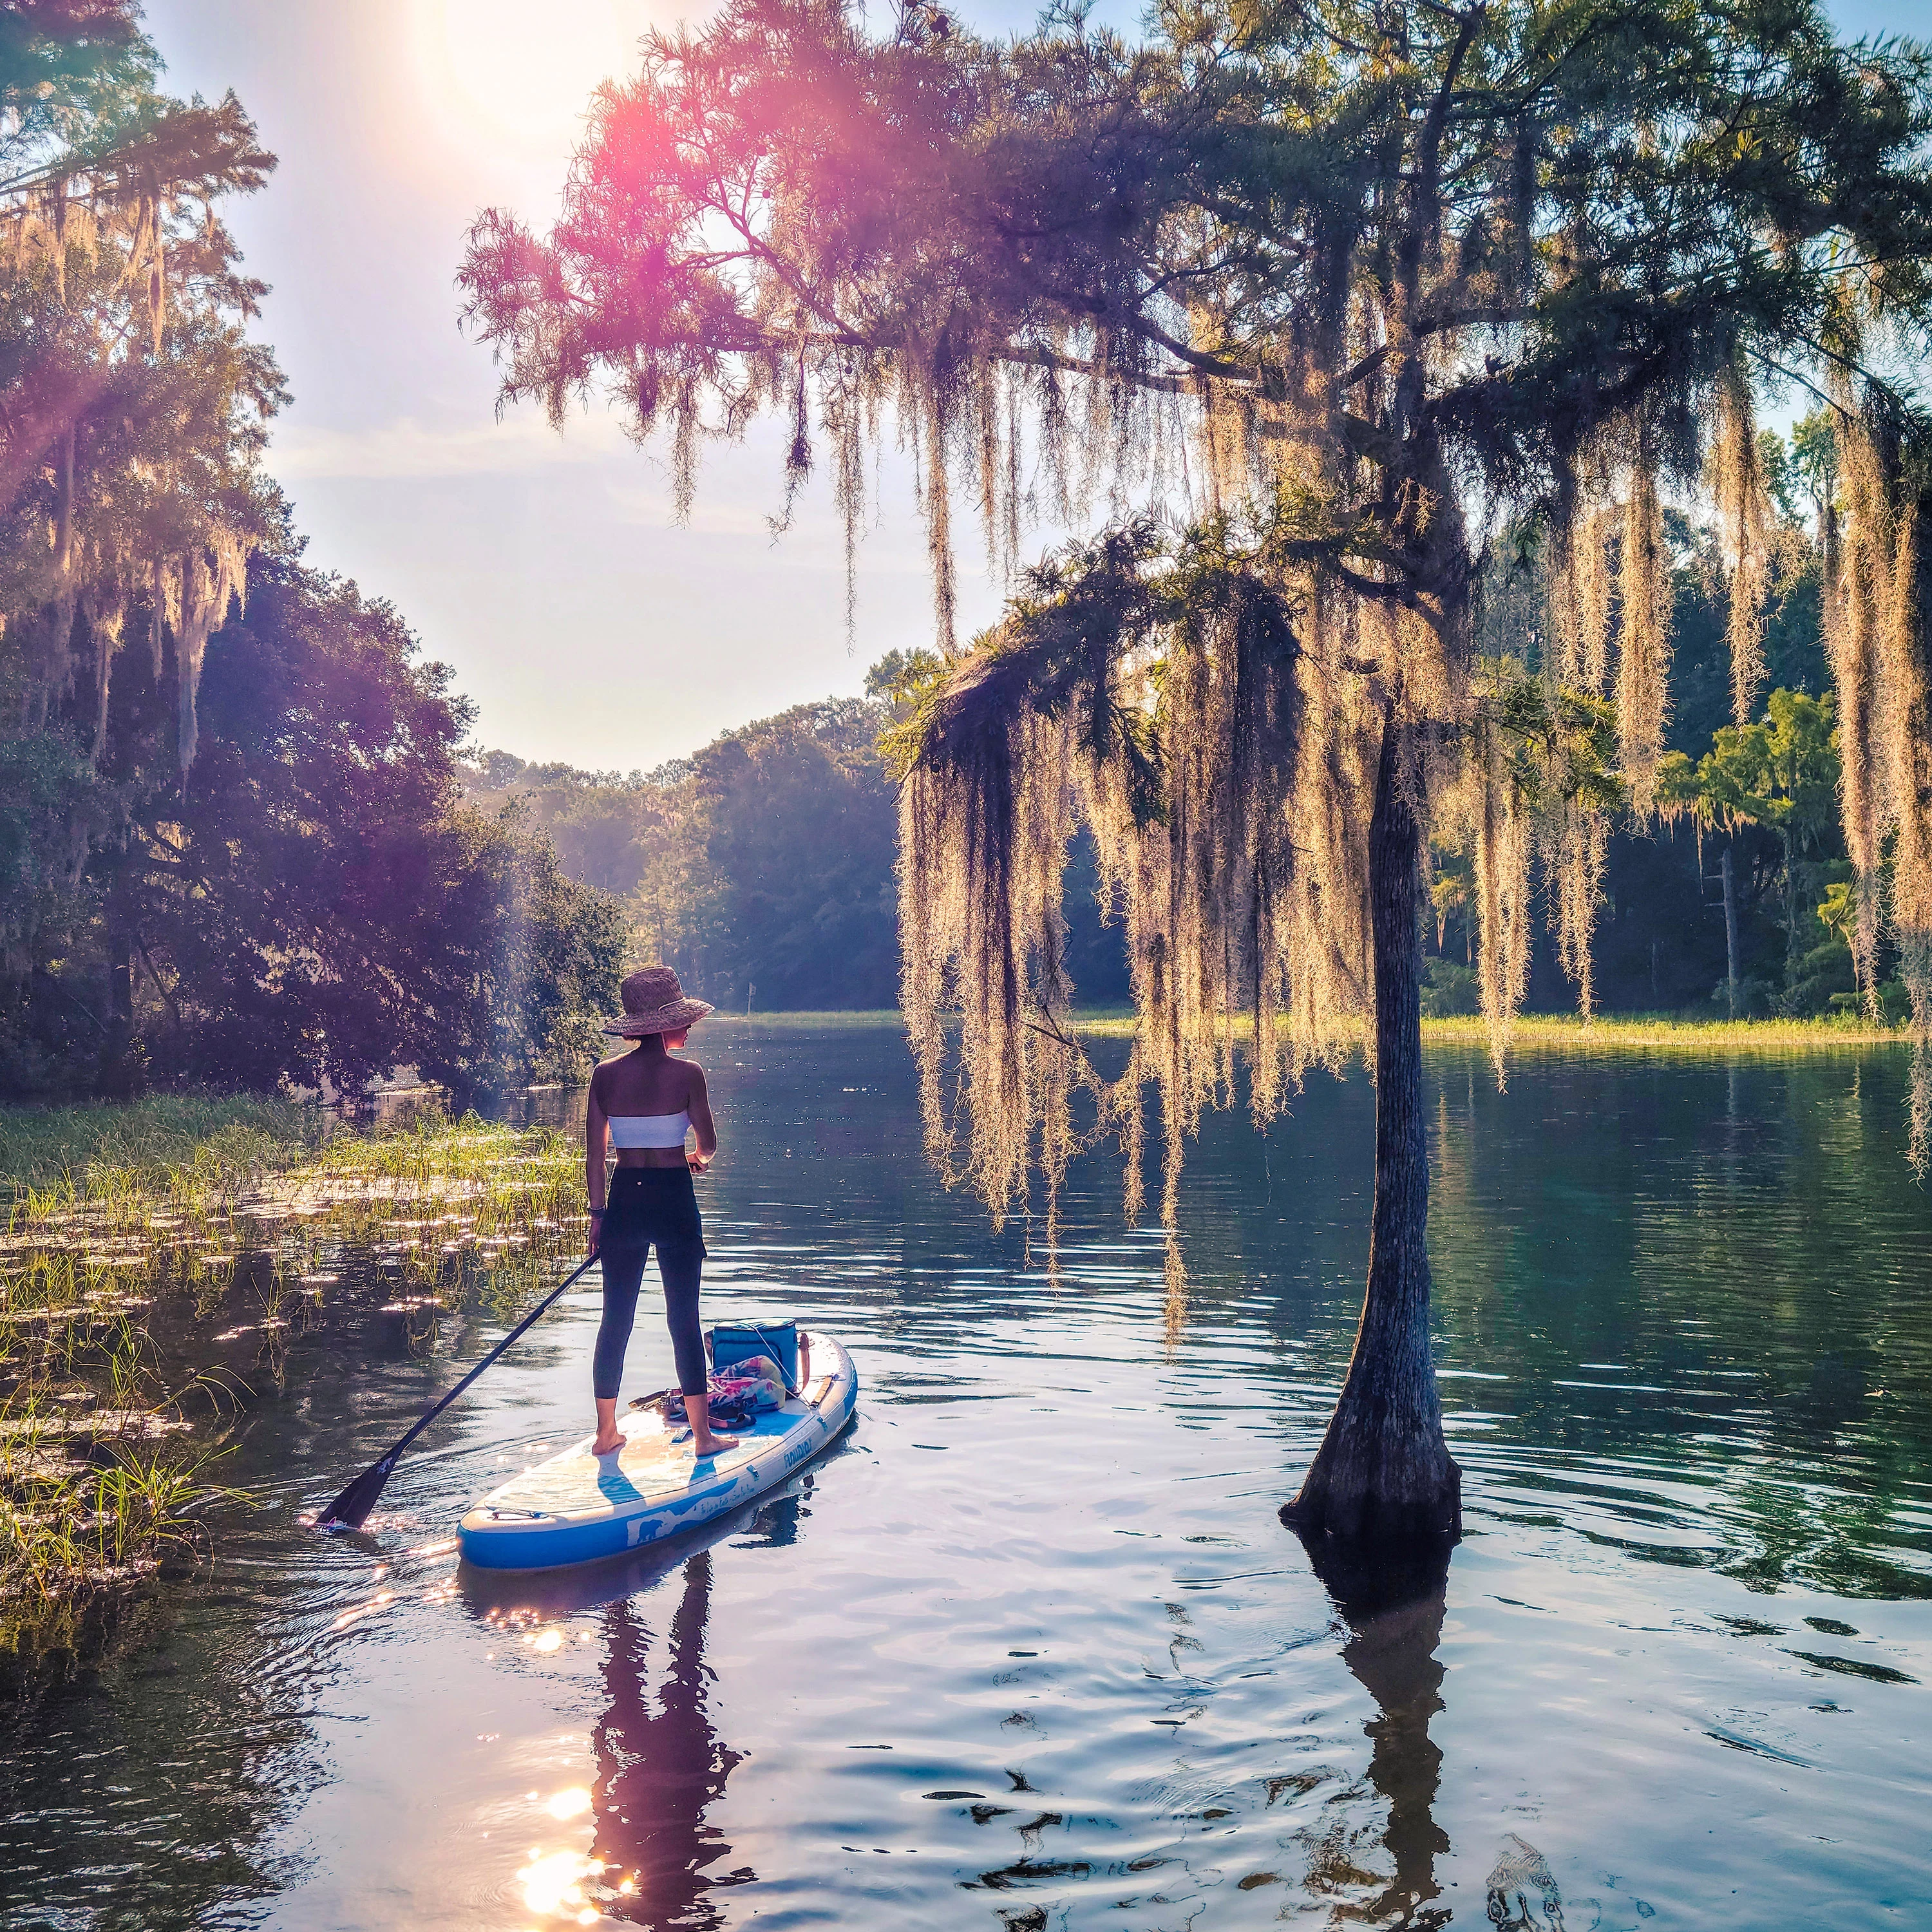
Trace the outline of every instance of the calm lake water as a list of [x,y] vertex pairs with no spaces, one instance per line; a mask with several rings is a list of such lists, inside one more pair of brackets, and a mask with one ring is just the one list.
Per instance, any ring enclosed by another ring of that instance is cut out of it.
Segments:
[[[1386,1616],[1342,1616],[1274,1514],[1312,1453],[1349,1348],[1365,1264],[1372,1090],[1318,1077],[1264,1146],[1238,1118],[1209,1120],[1184,1184],[1186,1303],[1169,1299],[1160,1238],[1122,1228],[1111,1162],[1077,1174],[1058,1284],[922,1166],[909,1065],[896,1034],[714,1029],[705,1041],[727,1155],[706,1181],[710,1314],[797,1315],[847,1340],[862,1376],[857,1424],[836,1453],[702,1547],[545,1586],[472,1579],[454,1562],[454,1519],[496,1473],[585,1428],[594,1294],[566,1303],[405,1462],[368,1538],[332,1540],[297,1526],[496,1332],[452,1321],[436,1360],[413,1357],[394,1324],[319,1325],[256,1408],[229,1474],[260,1506],[223,1514],[213,1575],[178,1592],[151,1646],[44,1712],[7,1750],[0,1888],[15,1928],[988,1928],[1486,1925],[1486,1879],[1501,1858],[1542,1855],[1569,1929],[1923,1927],[1932,1916],[1932,1206],[1904,1167],[1902,1064],[1888,1052],[1739,1059],[1523,1058],[1503,1095],[1475,1053],[1431,1054],[1438,1355],[1468,1522],[1442,1593]],[[640,1322],[628,1386],[668,1378],[662,1322]]]

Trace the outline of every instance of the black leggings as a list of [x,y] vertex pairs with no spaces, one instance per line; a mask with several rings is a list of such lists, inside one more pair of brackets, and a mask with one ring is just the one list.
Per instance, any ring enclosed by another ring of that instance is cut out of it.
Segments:
[[701,1267],[706,1250],[692,1177],[687,1167],[673,1168],[620,1167],[613,1177],[599,1244],[603,1281],[603,1312],[593,1360],[593,1392],[600,1400],[616,1398],[646,1262],[652,1244],[656,1244],[680,1390],[686,1395],[703,1395],[708,1388],[708,1367],[698,1311]]

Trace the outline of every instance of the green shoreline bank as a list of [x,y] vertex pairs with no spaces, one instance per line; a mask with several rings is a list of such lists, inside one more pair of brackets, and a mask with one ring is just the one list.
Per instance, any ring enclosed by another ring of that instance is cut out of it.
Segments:
[[[1770,1018],[1737,1021],[1690,1019],[1670,1015],[1601,1016],[1587,1022],[1573,1014],[1520,1016],[1509,1030],[1510,1048],[1594,1052],[1619,1048],[1687,1052],[1781,1052],[1795,1049],[1840,1050],[1910,1046],[1909,1028],[1872,1024],[1862,1018]],[[710,1030],[837,1030],[842,1028],[897,1028],[903,1024],[899,1012],[889,1010],[716,1015],[704,1024]],[[1480,1016],[1423,1020],[1424,1046],[1490,1044],[1487,1026]],[[1072,1026],[1075,1033],[1099,1038],[1130,1038],[1135,1023],[1130,1009],[1076,1009]]]

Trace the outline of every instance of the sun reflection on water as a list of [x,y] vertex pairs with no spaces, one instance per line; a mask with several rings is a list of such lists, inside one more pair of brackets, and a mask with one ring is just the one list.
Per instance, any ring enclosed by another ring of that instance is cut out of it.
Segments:
[[[598,1882],[606,1868],[603,1861],[568,1849],[547,1852],[533,1846],[528,1863],[516,1874],[526,1909],[541,1917],[588,1925],[598,1922],[606,1916],[590,1899],[593,1891],[608,1898],[610,1892]],[[560,1798],[581,1796],[586,1809],[590,1800],[587,1792],[559,1793]],[[632,1888],[627,1882],[620,1890],[628,1893]]]

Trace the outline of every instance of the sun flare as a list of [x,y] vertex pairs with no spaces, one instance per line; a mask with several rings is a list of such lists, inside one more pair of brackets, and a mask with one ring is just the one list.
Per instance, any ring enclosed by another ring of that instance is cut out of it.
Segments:
[[592,93],[602,80],[627,73],[634,66],[639,36],[655,21],[668,24],[680,9],[646,0],[556,0],[539,9],[525,0],[418,0],[418,40],[430,92],[445,113],[470,135],[524,158],[566,152],[575,144]]

